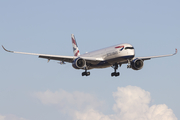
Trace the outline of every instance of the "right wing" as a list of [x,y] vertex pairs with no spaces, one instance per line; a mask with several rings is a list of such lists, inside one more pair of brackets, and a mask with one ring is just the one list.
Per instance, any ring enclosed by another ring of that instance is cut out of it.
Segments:
[[[5,46],[2,46],[4,50],[8,52],[21,54],[34,55],[39,56],[39,58],[44,58],[50,60],[56,60],[66,62],[72,63],[76,58],[79,58],[76,56],[67,56],[53,55],[44,54],[32,53],[21,52],[13,51],[8,50],[3,47]],[[80,57],[82,58],[89,62],[95,62],[99,61],[99,62],[103,60],[102,58],[98,58],[88,57]]]
[[143,57],[136,57],[139,59],[145,60],[149,60],[153,58],[158,58],[163,57],[172,56],[176,54],[177,54],[177,49],[175,49],[175,53],[174,54],[164,55],[155,56]]

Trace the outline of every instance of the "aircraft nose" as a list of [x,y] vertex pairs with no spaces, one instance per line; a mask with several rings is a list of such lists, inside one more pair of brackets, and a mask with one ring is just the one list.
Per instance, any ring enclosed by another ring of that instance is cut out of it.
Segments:
[[135,52],[133,48],[132,50],[128,50],[128,55],[135,55]]

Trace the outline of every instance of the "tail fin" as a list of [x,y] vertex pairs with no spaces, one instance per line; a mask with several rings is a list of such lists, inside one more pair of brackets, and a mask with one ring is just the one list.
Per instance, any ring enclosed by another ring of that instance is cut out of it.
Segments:
[[73,48],[74,56],[79,56],[80,54],[76,40],[74,34],[71,34],[72,44]]

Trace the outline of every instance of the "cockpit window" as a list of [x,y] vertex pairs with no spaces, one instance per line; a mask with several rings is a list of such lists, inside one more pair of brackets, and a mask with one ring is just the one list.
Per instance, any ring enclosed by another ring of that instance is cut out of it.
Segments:
[[134,49],[134,47],[126,47],[125,50],[128,49]]

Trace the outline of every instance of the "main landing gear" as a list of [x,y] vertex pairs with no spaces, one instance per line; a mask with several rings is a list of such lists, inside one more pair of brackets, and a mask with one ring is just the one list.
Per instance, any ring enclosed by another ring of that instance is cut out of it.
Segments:
[[86,71],[88,70],[85,68],[85,72],[82,73],[82,76],[89,76],[90,74],[91,73]]
[[118,69],[118,64],[116,63],[111,67],[113,67],[115,72],[112,72],[111,74],[112,78],[114,75],[116,77],[120,75],[120,73],[115,71]]

